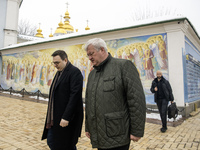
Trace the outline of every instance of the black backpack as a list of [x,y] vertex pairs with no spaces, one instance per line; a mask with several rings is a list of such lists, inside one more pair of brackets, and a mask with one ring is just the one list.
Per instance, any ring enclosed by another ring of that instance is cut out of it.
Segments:
[[178,115],[178,111],[179,111],[177,107],[175,102],[171,103],[168,107],[168,117],[169,119],[174,118],[174,121],[175,119]]

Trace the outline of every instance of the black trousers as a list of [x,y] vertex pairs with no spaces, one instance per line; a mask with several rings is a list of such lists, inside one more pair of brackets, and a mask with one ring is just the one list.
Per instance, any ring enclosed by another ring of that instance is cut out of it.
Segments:
[[[54,145],[53,138],[53,134],[52,129],[51,127],[48,131],[47,138],[47,145],[49,146],[50,150],[53,150],[53,143]],[[71,150],[77,150],[76,146]]]
[[98,150],[129,150],[130,143],[127,145],[123,146],[109,149],[102,149],[98,148]]
[[165,99],[158,99],[157,101],[157,105],[160,115],[162,123],[162,126],[163,128],[167,128],[167,110],[169,101],[168,101]]

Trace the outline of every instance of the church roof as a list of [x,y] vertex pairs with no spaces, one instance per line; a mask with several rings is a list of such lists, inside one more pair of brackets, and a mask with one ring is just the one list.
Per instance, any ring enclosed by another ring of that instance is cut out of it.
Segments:
[[177,18],[165,20],[159,21],[149,22],[145,22],[142,24],[132,26],[128,26],[119,28],[115,28],[104,30],[92,31],[94,30],[89,30],[86,32],[75,32],[71,34],[69,34],[53,37],[44,39],[42,38],[39,40],[35,41],[31,41],[23,43],[22,43],[11,45],[7,47],[1,48],[0,51],[3,50],[11,49],[21,47],[32,45],[38,44],[41,43],[41,44],[43,43],[52,42],[60,40],[69,39],[73,38],[86,36],[93,35],[97,34],[110,32],[123,30],[128,29],[143,27],[153,25],[159,24],[172,22],[177,21],[182,21],[186,20],[189,24],[200,41],[200,38],[198,34],[193,26],[187,18],[183,17],[179,18]]
[[29,41],[40,40],[41,38],[33,36],[27,35],[18,34],[18,38],[23,39]]

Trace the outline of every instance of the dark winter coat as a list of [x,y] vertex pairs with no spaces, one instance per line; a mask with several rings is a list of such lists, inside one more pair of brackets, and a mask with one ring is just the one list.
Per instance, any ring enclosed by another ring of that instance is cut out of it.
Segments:
[[[164,92],[164,97],[165,97],[167,101],[173,101],[174,99],[171,87],[169,82],[162,76],[161,80],[160,80],[163,92]],[[156,77],[152,82],[151,88],[150,90],[153,94],[154,92],[154,101],[157,102],[158,98],[157,90],[156,92],[155,89],[154,91],[155,87],[159,87],[157,86],[158,82],[158,80]]]
[[[79,69],[74,66],[70,63],[69,64],[64,70],[60,78],[55,86],[54,97],[54,108],[53,112],[54,124],[52,128],[53,129],[54,141],[55,142],[53,150],[61,150],[72,149],[78,141],[78,137],[80,137],[81,133],[83,118],[83,107],[82,96],[83,78],[81,73]],[[59,125],[62,118],[69,121],[69,125],[68,126],[63,128]],[[44,131],[43,133],[42,140],[47,138],[48,131],[49,130],[44,127]],[[50,87],[50,93],[52,89]],[[46,123],[45,121],[45,125],[46,127]]]
[[128,60],[112,58],[110,54],[107,59],[99,66],[92,70],[90,74],[89,74],[86,92],[86,113],[85,130],[90,133],[90,137],[93,148],[100,148],[105,149],[117,147],[125,145],[130,142],[130,134],[141,138],[144,134],[144,130],[146,114],[146,106],[145,97],[143,89],[139,75],[136,68],[132,62]]

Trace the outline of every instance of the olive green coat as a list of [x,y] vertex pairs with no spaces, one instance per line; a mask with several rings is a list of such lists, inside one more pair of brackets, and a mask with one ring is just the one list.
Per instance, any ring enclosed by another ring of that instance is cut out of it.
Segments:
[[125,145],[130,142],[130,134],[138,137],[142,137],[144,135],[144,131],[146,115],[146,106],[145,97],[142,85],[136,68],[132,62],[128,60],[113,58],[110,54],[107,59],[99,66],[92,70],[90,74],[89,74],[86,92],[86,113],[85,130],[90,133],[91,137],[91,141],[93,148],[101,148],[105,149],[117,147]]

